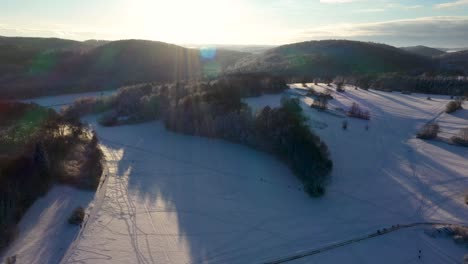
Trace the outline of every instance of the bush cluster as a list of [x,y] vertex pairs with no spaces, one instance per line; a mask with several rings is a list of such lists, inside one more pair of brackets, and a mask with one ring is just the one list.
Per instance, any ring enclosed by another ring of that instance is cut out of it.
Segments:
[[468,244],[468,228],[464,227],[455,227],[451,230],[453,230],[453,238],[455,242],[462,244]]
[[433,122],[431,123],[425,124],[417,134],[417,138],[424,139],[432,139],[436,138],[439,132],[440,128],[438,124]]
[[85,215],[85,211],[83,207],[80,206],[80,207],[75,208],[68,220],[68,223],[74,225],[80,225],[84,220]]
[[462,98],[458,98],[455,100],[453,100],[449,102],[446,106],[445,112],[448,113],[452,113],[458,110],[462,109],[463,100]]
[[456,136],[452,137],[452,142],[459,145],[468,147],[468,127],[464,128],[462,128]]

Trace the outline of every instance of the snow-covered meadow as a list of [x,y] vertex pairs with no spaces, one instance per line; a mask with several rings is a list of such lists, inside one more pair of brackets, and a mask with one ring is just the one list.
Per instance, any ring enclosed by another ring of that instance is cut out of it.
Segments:
[[[440,114],[449,100],[448,96],[431,96],[432,100],[421,94],[406,95],[398,93],[356,90],[348,87],[347,93],[335,93],[328,107],[346,109],[354,102],[371,111],[371,120],[348,119],[349,127],[345,132],[341,126],[346,117],[326,112],[320,112],[310,108],[310,98],[300,97],[312,128],[329,146],[334,167],[326,195],[319,199],[311,198],[301,190],[301,184],[286,166],[272,156],[238,145],[219,140],[181,135],[167,131],[160,122],[108,128],[96,125],[96,116],[86,119],[97,130],[106,157],[107,179],[93,202],[94,207],[84,228],[65,253],[58,253],[62,246],[55,242],[65,236],[61,228],[63,222],[49,228],[49,233],[56,235],[43,240],[37,248],[63,257],[60,263],[263,263],[368,234],[394,225],[421,222],[439,222],[468,225],[468,207],[463,200],[468,188],[468,149],[438,141],[423,141],[415,138],[416,131],[429,120],[437,117],[443,131],[468,125],[468,119],[464,112],[453,115]],[[433,263],[460,263],[468,250],[447,238],[432,238],[424,234],[422,226],[402,230],[297,260],[290,263],[418,263],[420,255],[423,261]],[[266,95],[245,100],[255,111],[266,105],[278,106],[282,95]],[[22,255],[28,244],[21,244],[19,239],[7,252],[34,263],[34,254]],[[44,226],[38,224],[21,230],[23,237],[25,230],[39,235]],[[39,200],[30,211],[47,212],[48,205]],[[21,227],[32,221],[29,213],[22,221]],[[79,198],[85,207],[90,200]],[[322,84],[316,89],[328,89]],[[303,85],[292,85],[293,89]]]
[[62,107],[73,103],[77,99],[85,97],[95,97],[106,96],[111,94],[115,92],[115,90],[107,90],[103,91],[94,92],[80,93],[74,93],[62,95],[52,96],[46,96],[30,99],[22,100],[27,103],[32,102],[36,103],[40,105],[49,107],[57,111],[60,111]]

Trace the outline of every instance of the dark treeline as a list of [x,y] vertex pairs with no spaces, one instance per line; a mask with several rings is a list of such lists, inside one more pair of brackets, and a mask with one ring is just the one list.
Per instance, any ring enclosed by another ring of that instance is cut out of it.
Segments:
[[386,75],[381,75],[371,80],[370,87],[374,89],[394,91],[406,91],[420,93],[422,93],[452,95],[468,95],[468,78],[464,77],[434,76],[408,76],[396,74],[384,74]]
[[28,104],[8,102],[0,102],[0,218],[0,249],[6,246],[14,237],[16,233],[16,225],[22,216],[38,197],[45,195],[54,182],[69,184],[80,188],[92,190],[97,188],[102,171],[101,159],[102,154],[99,148],[96,135],[92,133],[77,119],[63,117],[51,110],[32,104]]
[[372,89],[386,91],[399,91],[419,93],[437,94],[459,96],[468,96],[468,77],[462,76],[449,76],[425,74],[421,75],[409,75],[397,73],[387,73],[385,74],[368,74],[346,75],[340,75],[332,77],[315,77],[311,76],[293,77],[288,78],[288,83],[324,83],[328,84],[333,83],[338,84],[347,84],[355,86],[362,89]]
[[334,83],[338,85],[346,84],[355,86],[362,89],[372,89],[386,91],[396,91],[422,93],[447,95],[460,96],[468,96],[468,77],[460,76],[443,76],[439,75],[433,76],[428,74],[412,76],[410,75],[395,73],[389,73],[383,74],[344,75],[332,77],[310,77],[290,78],[290,82],[299,82],[304,83],[311,82],[318,83],[318,82],[327,84]]
[[226,77],[210,82],[177,83],[161,85],[151,85],[147,84],[123,88],[115,95],[103,98],[79,100],[65,111],[66,115],[78,116],[92,112],[106,112],[101,120],[101,125],[115,125],[147,121],[161,118],[168,129],[185,134],[225,139],[229,141],[249,146],[272,154],[284,161],[303,182],[305,190],[311,195],[318,196],[323,195],[327,176],[331,170],[332,166],[327,147],[309,128],[298,101],[293,99],[283,99],[281,107],[272,109],[268,106],[259,112],[254,114],[247,105],[242,102],[242,97],[259,95],[265,93],[280,92],[288,87],[283,80],[268,76],[261,76],[257,75]]

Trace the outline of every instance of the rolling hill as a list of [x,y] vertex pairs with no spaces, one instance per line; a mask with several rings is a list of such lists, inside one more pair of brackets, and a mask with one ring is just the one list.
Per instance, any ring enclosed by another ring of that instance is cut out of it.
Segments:
[[41,39],[1,38],[6,41],[0,41],[0,98],[20,98],[54,94],[101,90],[113,88],[132,83],[170,81],[186,79],[216,76],[225,68],[249,53],[224,50],[205,50],[189,49],[167,43],[142,40],[123,40],[110,42],[92,41],[80,42],[55,39]]
[[233,66],[229,68],[229,72],[268,72],[291,77],[333,77],[337,75],[377,73],[388,72],[417,72],[434,66],[432,60],[388,45],[344,40],[324,40],[322,41],[311,41],[286,45],[271,49],[262,54],[249,56],[240,60]]
[[442,70],[461,75],[466,74],[468,74],[468,50],[464,50],[464,51],[453,52],[447,53],[439,57],[441,68]]

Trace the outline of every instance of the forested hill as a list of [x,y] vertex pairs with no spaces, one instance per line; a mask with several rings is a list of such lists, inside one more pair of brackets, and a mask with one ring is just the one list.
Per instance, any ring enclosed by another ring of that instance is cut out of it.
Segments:
[[452,74],[461,75],[467,75],[468,73],[468,50],[464,50],[462,51],[454,52],[450,52],[443,55],[439,57],[441,68],[442,70]]
[[445,54],[445,52],[441,50],[424,46],[420,45],[416,46],[404,47],[400,48],[402,49],[415,54],[428,57],[432,57],[439,56]]
[[174,81],[178,80],[209,77],[218,75],[223,69],[232,64],[241,57],[248,55],[247,53],[226,50],[194,49],[189,49],[167,43],[142,40],[125,40],[109,42],[91,41],[81,42],[57,39],[13,38],[2,38],[0,40],[0,98],[23,98],[54,94],[101,90],[113,88],[132,83]]
[[307,76],[320,77],[332,77],[339,75],[361,74],[391,72],[416,72],[423,71],[436,65],[431,59],[402,50],[392,46],[381,44],[364,42],[341,40],[324,40],[322,41],[311,41],[292,44],[282,46],[269,50],[262,54],[249,56],[240,60],[233,66],[229,68],[229,72],[267,72],[294,77]]

